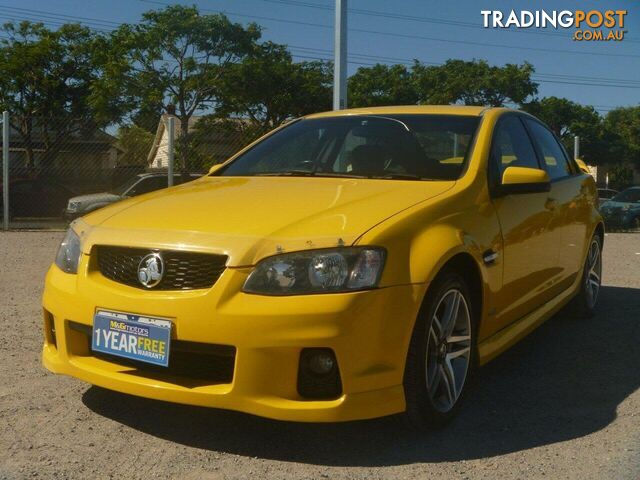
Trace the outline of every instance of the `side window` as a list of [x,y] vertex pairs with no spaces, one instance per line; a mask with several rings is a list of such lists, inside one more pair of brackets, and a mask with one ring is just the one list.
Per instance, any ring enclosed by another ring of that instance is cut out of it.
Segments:
[[278,146],[267,154],[262,161],[258,162],[252,169],[253,172],[276,172],[293,170],[312,170],[322,152],[318,152],[318,147],[324,143],[329,132],[323,128],[321,129],[312,129],[295,138],[290,141]]
[[535,141],[539,148],[544,160],[545,167],[551,179],[563,178],[573,173],[568,161],[561,147],[553,134],[546,128],[539,123],[533,120],[525,119]]
[[155,177],[147,177],[143,179],[134,186],[128,193],[129,196],[134,196],[143,194],[151,192],[162,188],[167,187],[167,180],[166,176],[157,176]]
[[492,141],[491,162],[491,181],[493,185],[499,184],[501,178],[507,167],[512,166],[535,168],[540,168],[537,159],[534,148],[526,131],[520,120],[514,116],[509,116],[502,119],[496,127]]

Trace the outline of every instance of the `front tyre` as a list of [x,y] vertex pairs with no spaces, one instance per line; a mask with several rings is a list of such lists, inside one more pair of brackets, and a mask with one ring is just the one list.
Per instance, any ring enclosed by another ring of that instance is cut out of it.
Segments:
[[406,407],[406,416],[413,427],[438,427],[444,425],[455,413],[461,401],[476,354],[475,322],[472,316],[473,311],[469,289],[462,277],[453,271],[446,271],[438,277],[430,289],[415,325],[408,354],[404,380]]

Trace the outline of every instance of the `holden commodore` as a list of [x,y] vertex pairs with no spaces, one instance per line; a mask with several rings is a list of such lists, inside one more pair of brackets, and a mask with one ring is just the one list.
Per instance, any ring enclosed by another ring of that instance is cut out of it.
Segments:
[[112,390],[164,401],[236,410],[281,420],[324,422],[364,419],[403,412],[415,425],[434,426],[446,422],[458,410],[472,372],[508,348],[566,305],[583,315],[592,314],[599,294],[604,232],[594,180],[574,162],[548,128],[529,114],[503,108],[418,106],[357,109],[311,115],[279,127],[194,182],[115,203],[73,222],[47,275],[43,299],[45,340],[42,359],[46,368]]

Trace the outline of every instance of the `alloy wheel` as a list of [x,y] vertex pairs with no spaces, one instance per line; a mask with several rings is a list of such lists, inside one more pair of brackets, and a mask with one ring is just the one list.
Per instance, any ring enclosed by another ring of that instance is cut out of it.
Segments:
[[586,297],[589,308],[593,308],[595,306],[600,288],[601,280],[602,262],[600,245],[596,237],[594,238],[591,243],[588,254],[586,267],[587,273],[585,276],[585,285]]
[[459,289],[450,289],[442,295],[433,315],[428,335],[426,354],[426,379],[427,389],[433,405],[439,412],[446,413],[453,408],[460,396],[465,382],[471,358],[471,318],[468,306],[464,296]]

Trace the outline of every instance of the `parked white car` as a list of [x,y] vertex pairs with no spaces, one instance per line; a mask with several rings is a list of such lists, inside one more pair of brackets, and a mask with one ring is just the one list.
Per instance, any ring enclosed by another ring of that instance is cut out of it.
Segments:
[[[167,173],[144,173],[133,177],[122,185],[109,192],[104,192],[73,197],[69,199],[65,210],[64,215],[67,220],[72,220],[95,210],[123,199],[147,193],[167,187]],[[174,174],[174,186],[185,182],[182,174]],[[188,174],[185,180],[190,181],[200,177],[200,174]]]

